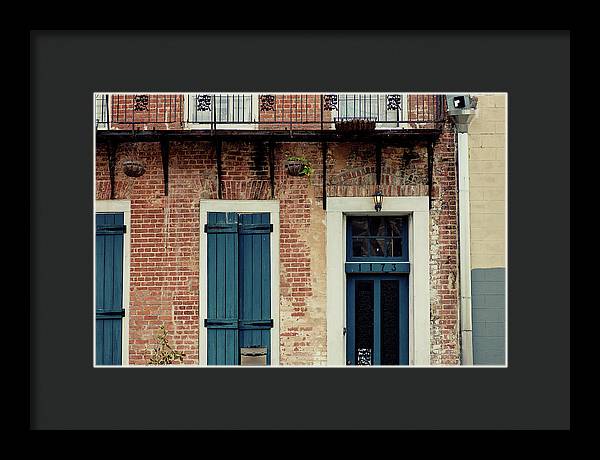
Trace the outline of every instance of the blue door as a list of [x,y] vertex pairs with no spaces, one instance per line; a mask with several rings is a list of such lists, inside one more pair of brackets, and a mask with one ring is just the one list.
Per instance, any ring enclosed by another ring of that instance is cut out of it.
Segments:
[[403,216],[356,216],[347,218],[347,239],[345,272],[347,276],[346,321],[346,361],[348,365],[408,365],[409,330],[408,303],[408,278],[410,271],[410,264],[408,254],[408,243],[407,218]]
[[408,275],[388,275],[370,274],[368,275],[349,275],[347,281],[347,365],[408,365]]
[[123,307],[123,255],[125,227],[123,213],[98,213],[96,219],[96,365],[122,365],[122,321],[125,311]]
[[256,213],[252,214],[208,212],[208,222],[205,228],[207,236],[207,316],[204,325],[207,329],[207,364],[212,365],[240,365],[240,348],[256,348],[263,347],[267,349],[267,364],[271,363],[271,329],[273,325],[271,317],[270,236],[272,229],[269,213]]

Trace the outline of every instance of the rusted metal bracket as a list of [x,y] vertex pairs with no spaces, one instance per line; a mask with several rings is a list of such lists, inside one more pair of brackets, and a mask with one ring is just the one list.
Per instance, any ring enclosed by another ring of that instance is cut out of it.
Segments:
[[217,193],[218,199],[222,199],[222,141],[219,137],[215,137],[215,150],[216,154],[217,172]]
[[434,145],[433,141],[429,141],[427,145],[428,167],[427,171],[428,175],[428,188],[429,206],[430,210],[432,206],[432,197],[433,167],[433,163]]
[[322,141],[322,182],[323,206],[323,210],[327,210],[327,157],[328,145],[326,141]]
[[164,195],[168,197],[168,190],[169,168],[169,142],[167,138],[161,136],[160,143],[162,160],[164,183]]
[[275,171],[274,148],[274,144],[273,140],[269,140],[267,144],[268,151],[269,169],[269,173],[271,192],[271,199],[275,199]]
[[116,151],[119,143],[111,139],[107,143],[109,173],[110,181],[110,198],[112,201],[115,197],[115,179],[116,157]]

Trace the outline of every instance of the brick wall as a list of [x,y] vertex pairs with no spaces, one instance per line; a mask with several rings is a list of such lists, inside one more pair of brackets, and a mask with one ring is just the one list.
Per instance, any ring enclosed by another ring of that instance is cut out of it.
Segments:
[[460,353],[459,346],[458,301],[459,292],[458,279],[458,253],[457,234],[458,230],[457,207],[457,186],[455,134],[447,124],[434,149],[433,174],[432,207],[430,214],[430,240],[431,316],[431,364],[459,364]]
[[324,122],[324,128],[329,129],[334,126],[330,123],[333,119],[331,111],[324,111],[321,114],[321,96],[312,94],[302,95],[281,95],[264,95],[259,98],[259,108],[263,108],[259,111],[259,121],[266,124],[260,126],[263,129],[279,129],[308,130],[321,129],[321,118]]
[[408,125],[414,128],[434,128],[434,123],[426,123],[431,120],[435,120],[439,109],[436,106],[436,102],[435,95],[421,94],[409,94],[406,101],[407,105],[408,119],[411,123]]
[[[151,346],[159,324],[166,323],[173,344],[187,355],[185,363],[198,363],[199,243],[199,199],[205,198],[217,199],[217,173],[214,147],[210,142],[170,142],[169,195],[164,197],[161,155],[158,143],[127,143],[120,145],[117,152],[115,199],[131,199],[130,364],[144,364],[144,346]],[[275,197],[280,203],[280,362],[285,365],[317,365],[326,363],[326,317],[325,212],[322,205],[322,155],[320,143],[275,143]],[[457,313],[456,187],[454,135],[448,126],[434,149],[434,180],[431,216],[431,360],[433,364],[458,362]],[[222,142],[222,183],[223,199],[269,199],[271,194],[268,156],[264,144],[252,142]],[[375,158],[373,146],[357,142],[338,142],[329,144],[327,155],[327,192],[329,196],[370,196],[375,188]],[[382,183],[385,196],[412,196],[427,195],[427,150],[425,145],[415,145],[416,158],[408,160],[406,148],[384,147],[382,154]],[[110,188],[106,147],[98,143],[96,162],[97,199],[109,199]],[[311,162],[315,172],[310,178],[289,176],[284,169],[286,156],[304,156]],[[131,157],[145,162],[147,172],[139,178],[128,178],[122,171],[122,161]]]
[[[171,143],[172,151],[169,168],[169,196],[164,196],[162,164],[159,144],[155,143],[129,143],[120,145],[117,152],[115,199],[131,199],[131,233],[129,339],[131,364],[146,364],[144,352],[145,347],[151,348],[159,325],[165,323],[169,332],[170,343],[187,355],[184,363],[197,363],[198,350],[199,254],[199,199],[216,197],[216,168],[212,146],[207,143]],[[110,189],[106,148],[100,143],[97,149],[97,199],[109,199]],[[121,165],[126,158],[140,159],[145,163],[146,173],[139,178],[131,178],[124,175]]]
[[144,94],[128,95],[110,95],[110,129],[117,130],[123,129],[128,130],[134,129],[139,130],[153,130],[182,129],[184,118],[184,95],[176,95]]

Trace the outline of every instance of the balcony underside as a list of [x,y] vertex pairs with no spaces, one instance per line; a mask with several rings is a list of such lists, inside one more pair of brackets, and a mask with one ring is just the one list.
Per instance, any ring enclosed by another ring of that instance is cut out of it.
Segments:
[[99,130],[95,134],[98,141],[113,140],[119,142],[156,142],[160,140],[187,141],[210,141],[217,138],[221,140],[240,141],[270,140],[284,142],[316,142],[320,141],[335,142],[355,142],[359,141],[370,142],[383,142],[387,144],[402,144],[437,140],[442,128],[437,129],[423,128],[413,129],[378,129],[366,132],[344,133],[333,130],[266,130],[262,129],[242,130],[238,129],[198,130]]

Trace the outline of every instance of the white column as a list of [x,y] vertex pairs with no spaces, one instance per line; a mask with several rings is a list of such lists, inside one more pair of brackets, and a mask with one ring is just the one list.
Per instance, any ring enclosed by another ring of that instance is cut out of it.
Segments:
[[470,232],[470,205],[469,182],[469,161],[468,132],[458,132],[458,141],[459,197],[459,252],[460,274],[460,304],[461,308],[460,315],[462,349],[461,358],[463,365],[473,365],[472,326],[471,293]]

